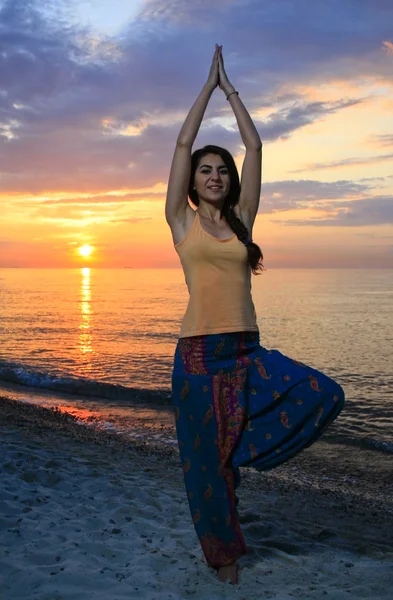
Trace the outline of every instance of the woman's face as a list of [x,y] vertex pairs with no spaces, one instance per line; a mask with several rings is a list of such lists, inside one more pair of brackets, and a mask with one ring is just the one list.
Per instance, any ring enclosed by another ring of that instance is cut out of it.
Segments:
[[210,203],[217,204],[221,204],[224,199],[227,195],[230,189],[230,179],[228,170],[223,160],[219,155],[211,154],[207,154],[201,158],[197,167],[195,174],[194,185],[199,198]]

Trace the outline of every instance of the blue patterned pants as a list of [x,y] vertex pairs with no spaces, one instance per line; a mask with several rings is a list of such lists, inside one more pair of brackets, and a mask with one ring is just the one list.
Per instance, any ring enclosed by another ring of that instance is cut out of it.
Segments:
[[268,350],[259,344],[259,332],[235,332],[229,333],[180,338],[176,347],[172,377],[172,389],[180,456],[192,519],[208,564],[215,568],[228,565],[247,552],[238,518],[236,490],[240,482],[240,466],[254,467],[260,471],[271,469],[285,462],[313,443],[342,410],[344,403],[344,392],[340,385],[324,374],[300,362],[287,357],[276,350]]

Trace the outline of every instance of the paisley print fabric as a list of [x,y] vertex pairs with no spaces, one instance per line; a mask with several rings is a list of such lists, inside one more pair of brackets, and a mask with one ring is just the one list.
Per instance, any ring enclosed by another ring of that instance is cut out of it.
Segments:
[[248,551],[239,525],[236,490],[240,483],[240,466],[254,467],[260,471],[271,469],[294,457],[300,451],[313,443],[342,410],[344,403],[344,392],[340,385],[321,372],[283,355],[277,350],[268,350],[260,345],[259,333],[253,331],[227,333],[180,338],[176,346],[172,376],[172,393],[180,455],[188,501],[194,526],[208,564],[216,568],[230,564]]

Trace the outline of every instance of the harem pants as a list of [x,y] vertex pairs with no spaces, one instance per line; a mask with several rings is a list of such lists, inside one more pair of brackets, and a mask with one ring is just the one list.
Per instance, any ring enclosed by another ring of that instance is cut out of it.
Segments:
[[259,344],[259,332],[235,332],[180,338],[176,346],[172,379],[172,390],[180,455],[188,500],[194,525],[208,564],[215,568],[231,564],[247,551],[238,520],[236,489],[240,482],[239,466],[255,467],[259,471],[271,469],[283,463],[314,442],[325,428],[337,417],[344,405],[344,392],[340,385],[321,372],[285,356],[276,350],[268,350]]

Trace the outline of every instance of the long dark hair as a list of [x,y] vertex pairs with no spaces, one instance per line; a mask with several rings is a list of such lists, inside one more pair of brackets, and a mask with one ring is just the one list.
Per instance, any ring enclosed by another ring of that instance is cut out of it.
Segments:
[[[239,201],[241,187],[237,168],[233,158],[229,151],[221,147],[213,145],[208,145],[196,150],[192,153],[191,160],[191,171],[188,194],[194,205],[199,206],[199,198],[194,186],[196,169],[200,161],[205,155],[210,154],[220,155],[228,170],[230,178],[230,190],[224,201],[221,211],[221,218],[224,217],[231,228],[241,242],[245,244],[251,237],[247,228],[238,216],[235,214],[234,207]],[[248,256],[248,261],[255,275],[264,269],[262,262],[263,256],[261,249],[256,243],[252,242],[246,245]]]

